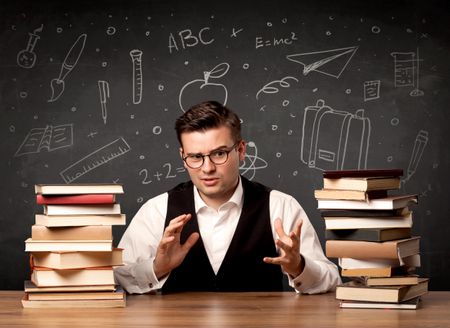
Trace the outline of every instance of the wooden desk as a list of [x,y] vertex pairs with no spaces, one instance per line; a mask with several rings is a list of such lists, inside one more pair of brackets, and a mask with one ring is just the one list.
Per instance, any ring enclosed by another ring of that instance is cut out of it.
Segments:
[[24,291],[0,291],[0,326],[9,327],[132,327],[140,326],[151,327],[271,327],[312,327],[316,328],[331,327],[359,328],[378,327],[450,327],[450,292],[430,292],[423,297],[421,308],[417,310],[340,309],[333,293],[321,295],[297,295],[293,292],[249,293],[190,293],[166,295],[128,295],[126,308],[88,309],[23,309],[20,302]]

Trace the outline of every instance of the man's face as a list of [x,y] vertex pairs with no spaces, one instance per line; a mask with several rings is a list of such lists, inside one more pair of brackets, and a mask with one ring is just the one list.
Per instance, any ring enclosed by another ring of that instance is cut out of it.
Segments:
[[[244,161],[246,144],[242,140],[229,152],[227,161],[223,164],[218,165],[213,163],[208,156],[204,157],[204,163],[200,168],[192,169],[184,163],[192,181],[197,188],[203,200],[210,206],[217,208],[228,200],[233,194],[238,182],[240,161]],[[182,149],[180,147],[180,153],[183,158],[188,155],[203,154],[201,155],[209,154],[213,151],[225,148],[229,149],[235,142],[228,127],[223,126],[218,128],[209,129],[205,131],[200,131],[185,133],[181,134]]]

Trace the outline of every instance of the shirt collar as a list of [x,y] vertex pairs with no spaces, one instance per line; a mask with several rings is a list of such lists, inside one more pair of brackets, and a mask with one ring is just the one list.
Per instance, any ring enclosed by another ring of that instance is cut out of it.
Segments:
[[[231,197],[228,201],[221,205],[219,209],[223,207],[224,205],[229,204],[233,204],[241,208],[242,208],[243,202],[243,191],[242,180],[239,176],[239,180],[238,185],[235,191]],[[209,206],[204,202],[199,193],[198,189],[197,189],[194,184],[194,197],[195,209],[196,215],[203,208],[208,208]]]

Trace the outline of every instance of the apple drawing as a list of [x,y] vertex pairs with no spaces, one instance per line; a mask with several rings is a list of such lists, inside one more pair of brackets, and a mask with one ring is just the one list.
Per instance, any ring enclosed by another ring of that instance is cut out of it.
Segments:
[[179,96],[179,103],[180,107],[183,112],[191,106],[204,101],[214,100],[226,105],[228,94],[227,88],[222,84],[209,82],[212,80],[218,79],[224,76],[228,71],[230,67],[228,63],[221,63],[209,71],[204,71],[204,79],[196,79],[187,83],[181,88]]

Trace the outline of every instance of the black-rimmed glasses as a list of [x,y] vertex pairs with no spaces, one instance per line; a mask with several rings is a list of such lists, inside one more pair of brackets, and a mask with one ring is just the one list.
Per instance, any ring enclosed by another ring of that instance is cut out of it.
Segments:
[[183,160],[187,166],[193,169],[197,169],[203,166],[205,157],[209,157],[211,162],[216,165],[221,165],[227,162],[229,153],[236,148],[240,141],[239,141],[230,147],[214,150],[208,154],[200,154],[202,153],[195,154],[191,154],[184,157],[183,156]]

